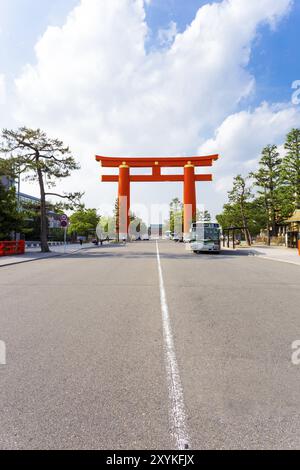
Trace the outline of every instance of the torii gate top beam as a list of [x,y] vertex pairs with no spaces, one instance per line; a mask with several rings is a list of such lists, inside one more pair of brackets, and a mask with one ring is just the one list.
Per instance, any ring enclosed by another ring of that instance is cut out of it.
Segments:
[[195,167],[199,167],[212,166],[214,161],[218,160],[218,155],[202,156],[180,157],[120,157],[96,156],[96,160],[101,163],[102,167],[119,167],[125,162],[129,166],[133,168],[146,168],[158,166],[159,167],[183,167],[188,164],[191,164]]

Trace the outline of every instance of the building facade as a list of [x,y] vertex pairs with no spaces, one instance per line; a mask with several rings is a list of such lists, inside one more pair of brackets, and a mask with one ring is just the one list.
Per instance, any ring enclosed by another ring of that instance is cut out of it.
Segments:
[[294,214],[286,221],[287,227],[287,241],[288,247],[293,248],[297,248],[298,246],[298,240],[300,240],[300,209],[296,210],[295,210]]
[[[16,195],[21,209],[25,209],[27,205],[28,206],[34,207],[35,205],[38,209],[40,205],[40,198],[38,198],[21,192]],[[60,215],[55,212],[51,210],[48,210],[47,213],[48,221],[49,225],[48,225],[50,229],[55,228],[59,228],[61,227],[60,222]]]

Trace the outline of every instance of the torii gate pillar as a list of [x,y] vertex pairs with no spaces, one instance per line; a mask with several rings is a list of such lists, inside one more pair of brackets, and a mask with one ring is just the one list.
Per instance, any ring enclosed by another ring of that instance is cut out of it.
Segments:
[[119,167],[119,172],[118,195],[118,208],[119,212],[118,223],[119,224],[118,231],[120,239],[128,239],[128,231],[130,220],[129,216],[130,204],[130,177],[129,166],[124,161]]
[[191,160],[184,167],[184,195],[183,199],[184,205],[184,222],[183,227],[184,237],[188,237],[191,225],[196,219],[196,199],[195,170],[194,165],[191,164]]

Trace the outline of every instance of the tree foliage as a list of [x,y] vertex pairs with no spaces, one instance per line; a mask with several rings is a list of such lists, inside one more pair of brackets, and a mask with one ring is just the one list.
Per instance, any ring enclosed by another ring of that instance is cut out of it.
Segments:
[[98,224],[100,220],[100,216],[97,213],[97,209],[90,209],[83,208],[73,213],[70,217],[70,224],[68,230],[69,233],[71,234],[75,232],[80,236],[84,236],[88,237],[91,232],[95,232]]
[[15,188],[13,187],[6,189],[0,181],[0,240],[9,240],[12,238],[13,232],[22,232],[24,225],[24,214],[18,210],[18,206],[16,197]]
[[285,146],[284,147],[287,152],[284,158],[283,157],[281,176],[282,186],[282,191],[284,198],[289,201],[290,211],[292,211],[296,209],[300,209],[300,129],[292,129],[288,134],[286,138]]
[[261,158],[259,162],[259,166],[257,171],[251,174],[254,179],[254,183],[258,189],[258,195],[261,195],[264,203],[265,214],[268,236],[268,242],[270,245],[270,238],[271,232],[274,237],[277,233],[277,228],[282,216],[280,211],[281,191],[280,193],[281,179],[282,161],[276,145],[269,145],[262,149]]
[[248,245],[251,245],[251,238],[249,228],[248,217],[248,213],[247,208],[248,204],[252,198],[251,187],[247,184],[249,179],[245,178],[244,179],[241,175],[237,175],[233,181],[233,186],[232,190],[228,192],[228,198],[230,203],[238,208],[239,211],[243,229]]
[[179,199],[180,198],[174,198],[170,203],[169,227],[169,229],[172,233],[177,232],[181,233],[182,231],[183,217],[183,205]]
[[27,180],[38,182],[40,190],[40,198],[41,202],[40,209],[40,229],[41,249],[44,253],[50,251],[47,238],[47,219],[46,198],[50,196],[58,197],[66,200],[74,205],[79,204],[82,194],[78,192],[59,194],[53,191],[58,180],[70,176],[72,171],[80,168],[71,153],[69,147],[65,146],[63,142],[58,139],[53,139],[47,136],[46,133],[39,129],[30,129],[26,127],[22,127],[15,131],[7,129],[2,130],[2,137],[3,141],[0,147],[0,151],[6,155],[10,155],[9,159],[9,163],[16,173],[25,175]]
[[[222,214],[217,215],[217,219],[224,229],[233,226],[244,226],[245,222],[251,235],[256,235],[262,230],[267,230],[269,243],[272,235],[276,235],[281,224],[292,215],[295,209],[300,209],[300,129],[292,129],[287,135],[284,147],[286,151],[285,155],[281,156],[276,145],[268,145],[264,147],[256,170],[244,178],[240,174],[235,178],[232,190],[229,193],[229,201],[224,205]],[[254,182],[250,185],[251,178]]]
[[206,210],[202,211],[197,211],[197,221],[206,222],[211,222],[211,214]]
[[[247,202],[245,206],[245,214],[246,214],[248,230],[253,237],[259,234],[262,227],[265,227],[267,220],[265,211],[264,202],[262,198],[257,198],[252,201]],[[223,208],[222,214],[217,215],[216,219],[220,225],[224,228],[235,227],[243,227],[243,220],[241,214],[240,206],[237,204],[225,204]]]

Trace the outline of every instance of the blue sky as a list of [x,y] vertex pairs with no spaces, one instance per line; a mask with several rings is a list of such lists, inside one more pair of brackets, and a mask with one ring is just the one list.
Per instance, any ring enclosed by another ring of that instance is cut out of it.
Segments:
[[147,16],[147,20],[154,33],[168,25],[170,21],[174,21],[177,23],[179,31],[183,31],[186,27],[193,20],[198,9],[202,6],[208,3],[206,0],[188,0],[184,1],[178,0],[153,0],[146,8]]
[[255,75],[257,82],[257,93],[255,97],[256,103],[263,100],[272,101],[286,101],[290,99],[291,89],[290,91],[291,83],[300,78],[300,1],[296,0],[290,15],[280,23],[280,25],[274,32],[265,26],[260,28],[259,35],[254,48],[251,61],[249,65],[249,70]]
[[[77,154],[83,169],[66,184],[68,190],[76,189],[86,191],[86,204],[97,207],[97,201],[112,202],[116,191],[114,186],[100,186],[95,176],[95,164],[92,157],[95,153],[122,155],[156,155],[221,153],[220,161],[214,166],[215,183],[198,186],[199,201],[213,213],[220,212],[235,173],[246,173],[253,170],[263,146],[272,143],[281,145],[289,129],[300,125],[300,106],[291,105],[292,83],[300,78],[300,0],[294,0],[291,12],[288,7],[292,0],[247,0],[220,0],[213,2],[202,0],[150,0],[143,6],[141,0],[62,0],[0,0],[0,104],[6,91],[5,105],[0,112],[0,127],[26,125],[43,128],[49,133],[66,141]],[[152,191],[139,185],[134,185],[132,198],[146,204],[152,199],[155,203],[168,203],[173,196],[181,197],[181,186],[169,184]],[[171,22],[176,23],[175,45],[160,42],[160,31],[169,29]],[[79,13],[67,32],[63,29],[68,15],[79,4]],[[191,25],[199,8],[213,3],[217,6],[203,11],[202,22]],[[144,45],[143,7],[145,9],[148,36]],[[24,189],[36,195],[38,189],[24,185]],[[48,26],[57,26],[56,30],[49,33]],[[147,56],[139,55],[145,45]],[[40,54],[38,58],[34,49],[38,45]],[[272,28],[274,16],[279,20]],[[247,49],[251,52],[248,62]]]
[[40,36],[44,33],[47,26],[52,25],[59,26],[63,24],[67,15],[76,4],[78,4],[78,0],[0,0],[0,62],[8,74],[13,75],[18,72],[25,63],[34,61],[34,46]]
[[[251,105],[255,106],[264,100],[270,101],[285,101],[290,100],[291,90],[291,83],[300,77],[300,0],[295,0],[291,14],[280,23],[280,26],[273,31],[267,26],[260,27],[259,32],[259,37],[256,39],[248,68],[255,77],[257,82],[256,87],[256,94],[252,97]],[[180,32],[184,31],[194,18],[197,11],[200,7],[208,3],[212,3],[205,0],[152,0],[152,2],[147,8],[147,21],[153,33],[153,38],[155,38],[159,29],[164,28],[172,21],[176,22]]]

